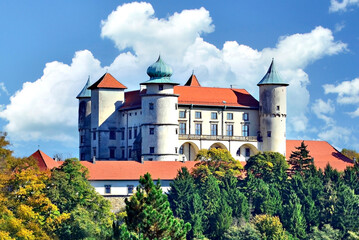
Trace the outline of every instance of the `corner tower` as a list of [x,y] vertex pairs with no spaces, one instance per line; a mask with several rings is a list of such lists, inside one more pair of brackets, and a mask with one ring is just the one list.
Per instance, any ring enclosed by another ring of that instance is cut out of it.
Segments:
[[85,85],[81,91],[76,97],[79,101],[78,123],[79,137],[79,159],[82,160],[90,160],[91,158],[91,92],[88,88],[90,85],[90,79],[88,79]]
[[174,86],[179,84],[171,81],[172,68],[162,61],[160,56],[155,63],[148,67],[147,73],[151,79],[140,84],[146,86],[146,92],[141,97],[141,101],[143,116],[143,122],[141,126],[142,140],[141,155],[144,160],[169,161],[178,160],[178,99],[179,95],[174,94]]
[[286,108],[286,88],[289,84],[282,80],[275,68],[274,64],[274,60],[272,60],[271,64],[266,74],[261,81],[257,84],[259,87],[259,106],[260,128],[259,138],[261,141],[259,146],[261,151],[268,151],[279,152],[285,156],[286,152],[286,117],[287,113]]

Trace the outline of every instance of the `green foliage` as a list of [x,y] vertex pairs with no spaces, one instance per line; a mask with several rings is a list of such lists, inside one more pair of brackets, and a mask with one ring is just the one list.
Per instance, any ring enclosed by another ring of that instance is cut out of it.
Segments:
[[320,231],[318,228],[319,227],[315,227],[314,226],[313,231],[309,236],[309,239],[312,240],[338,240],[342,239],[340,235],[340,234],[339,230],[336,230],[332,228],[329,224],[325,224]]
[[342,154],[351,159],[356,158],[358,161],[359,159],[359,153],[354,150],[348,149],[343,148],[341,152]]
[[61,228],[56,232],[60,239],[73,239],[96,238],[105,238],[112,235],[112,229],[113,215],[110,211],[110,206],[109,202],[96,192],[87,179],[88,171],[77,159],[67,159],[59,168],[53,169],[51,177],[48,183],[48,197],[58,206],[61,211],[71,214],[70,218],[62,224]]
[[252,174],[258,178],[262,178],[265,181],[278,182],[285,181],[287,177],[286,172],[289,166],[286,161],[284,156],[279,153],[273,152],[266,152],[262,153],[259,153],[249,158],[245,166],[245,170]]
[[314,162],[313,158],[309,155],[309,150],[307,150],[307,144],[306,146],[303,140],[301,144],[299,147],[296,147],[297,151],[293,151],[290,156],[290,158],[288,162],[291,166],[290,170],[291,174],[291,175],[297,172],[303,174],[307,171],[314,167]]
[[242,224],[238,226],[236,225],[231,226],[224,234],[224,240],[261,240],[261,236],[260,232],[256,229],[254,225],[249,223],[242,223]]
[[283,240],[288,239],[288,236],[282,225],[282,224],[279,219],[280,218],[276,216],[264,215],[256,215],[251,222],[255,225],[256,229],[260,232],[261,236],[261,239],[266,240]]
[[219,149],[213,148],[209,150],[203,149],[199,151],[196,158],[200,162],[196,164],[196,168],[192,171],[195,178],[204,180],[210,175],[212,175],[219,179],[227,175],[231,175],[236,176],[240,175],[243,168],[240,162],[234,159],[231,155],[229,151],[225,149]]
[[185,239],[187,234],[191,227],[189,223],[184,224],[184,221],[175,218],[169,206],[169,203],[166,196],[162,192],[159,182],[155,185],[152,180],[150,174],[146,174],[140,178],[140,184],[136,187],[136,192],[129,200],[125,199],[127,217],[126,215],[125,220],[128,230],[139,236],[143,233],[143,238],[154,239]]
[[289,202],[284,207],[284,213],[282,219],[285,228],[295,237],[296,237],[300,239],[306,239],[306,222],[302,212],[302,206],[299,199],[295,193],[291,193],[289,197]]

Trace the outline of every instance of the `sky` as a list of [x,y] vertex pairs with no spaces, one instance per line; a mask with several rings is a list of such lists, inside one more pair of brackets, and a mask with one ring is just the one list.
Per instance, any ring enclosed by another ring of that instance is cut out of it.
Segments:
[[327,141],[339,150],[343,148],[359,150],[359,0],[288,1],[284,0],[269,1],[265,0],[246,1],[232,0],[221,1],[211,0],[163,0],[140,2],[105,0],[50,1],[44,0],[30,1],[0,0],[0,130],[7,133],[16,156],[29,156],[39,148],[51,157],[58,153],[65,157],[78,157],[78,138],[77,121],[78,101],[76,97],[89,77],[93,83],[107,71],[131,90],[139,89],[139,83],[149,79],[145,70],[161,55],[162,59],[174,69],[172,80],[184,84],[193,71],[203,86],[244,88],[258,99],[258,83],[266,72],[273,57],[282,78],[289,83],[287,99],[287,139],[322,140]]

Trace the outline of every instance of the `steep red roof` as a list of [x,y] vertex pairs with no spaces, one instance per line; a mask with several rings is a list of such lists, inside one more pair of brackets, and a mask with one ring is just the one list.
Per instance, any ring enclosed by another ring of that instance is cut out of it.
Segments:
[[105,73],[102,77],[88,88],[89,89],[107,88],[114,89],[127,89],[127,87],[125,86],[117,80],[109,73]]
[[207,87],[202,87],[180,86],[174,86],[174,93],[179,95],[178,103],[181,104],[207,105],[214,106],[222,106],[247,107],[252,107],[257,108],[259,103],[254,97],[249,94],[246,90],[242,89],[223,88]]
[[[252,108],[257,108],[259,103],[254,97],[249,94],[246,90],[242,89],[223,88],[207,87],[180,86],[174,86],[174,93],[179,95],[178,104],[190,104],[206,106],[228,106]],[[141,94],[145,94],[146,90],[138,91],[125,92],[125,102],[121,109],[141,108]]]
[[[324,169],[328,163],[335,169],[339,171],[343,171],[347,166],[353,166],[353,161],[342,154],[336,149],[327,142],[325,141],[320,141],[304,140],[305,145],[307,145],[307,149],[309,150],[309,154],[314,158],[314,165],[318,168]],[[302,140],[286,140],[286,154],[288,159],[292,151],[296,151],[295,147],[300,147]]]
[[62,162],[58,162],[53,159],[40,150],[38,150],[32,154],[31,157],[35,158],[38,162],[38,165],[41,171],[42,169],[43,171],[52,169],[52,168],[60,166]]
[[201,87],[201,86],[198,80],[194,74],[193,73],[185,84],[185,86],[200,87]]

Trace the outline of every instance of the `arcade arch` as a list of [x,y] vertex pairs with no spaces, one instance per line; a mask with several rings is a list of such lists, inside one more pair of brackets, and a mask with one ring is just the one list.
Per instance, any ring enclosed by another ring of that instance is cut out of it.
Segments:
[[182,144],[179,150],[180,158],[182,160],[188,161],[191,160],[195,160],[196,157],[198,153],[199,149],[197,145],[195,143],[191,142],[186,142]]

